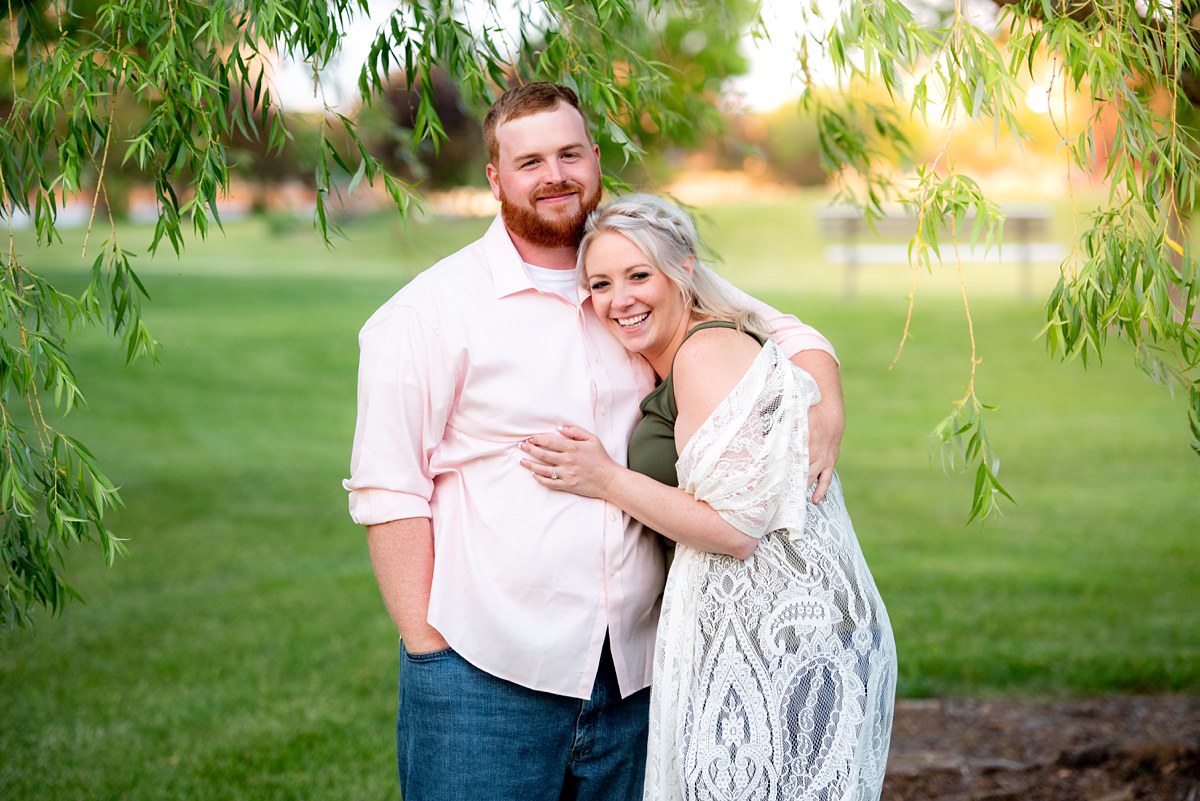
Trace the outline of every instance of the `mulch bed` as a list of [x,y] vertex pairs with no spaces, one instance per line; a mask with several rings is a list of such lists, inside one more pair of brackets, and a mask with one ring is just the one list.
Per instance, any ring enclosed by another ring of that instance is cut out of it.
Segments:
[[1165,696],[1104,696],[1079,700],[1038,702],[992,699],[908,700],[897,704],[883,801],[1184,801],[1200,801],[1200,696],[1169,695]]

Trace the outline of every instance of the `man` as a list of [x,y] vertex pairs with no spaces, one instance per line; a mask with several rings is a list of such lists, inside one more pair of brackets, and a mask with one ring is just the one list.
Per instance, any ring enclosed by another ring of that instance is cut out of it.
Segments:
[[[360,334],[359,414],[349,481],[351,515],[366,527],[371,558],[385,603],[401,635],[397,744],[401,787],[406,801],[510,799],[640,799],[645,757],[648,695],[664,568],[659,545],[617,509],[598,500],[544,490],[520,466],[520,441],[568,423],[596,432],[614,458],[623,462],[640,399],[654,384],[650,369],[615,342],[576,288],[573,270],[582,224],[601,196],[599,148],[592,143],[575,94],[566,87],[541,83],[514,88],[498,100],[485,119],[489,182],[503,209],[484,237],[419,275],[371,317]],[[813,412],[817,457],[811,471],[822,494],[831,476],[842,425],[840,385],[828,343],[813,330],[760,304],[776,325],[782,345],[817,378],[826,399]]]

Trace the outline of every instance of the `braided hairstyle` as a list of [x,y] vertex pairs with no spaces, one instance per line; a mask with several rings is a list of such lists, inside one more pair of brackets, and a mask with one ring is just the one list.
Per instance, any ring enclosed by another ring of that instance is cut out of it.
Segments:
[[[662,272],[679,290],[692,317],[724,320],[734,323],[738,330],[754,335],[769,337],[770,328],[758,313],[741,305],[715,278],[714,273],[701,262],[698,253],[700,243],[692,217],[670,202],[651,194],[634,194],[620,198],[593,212],[587,219],[577,258],[577,277],[581,287],[589,288],[584,267],[587,251],[592,241],[603,233],[619,233],[636,246],[657,270]],[[690,261],[695,267],[690,273],[684,266]]]

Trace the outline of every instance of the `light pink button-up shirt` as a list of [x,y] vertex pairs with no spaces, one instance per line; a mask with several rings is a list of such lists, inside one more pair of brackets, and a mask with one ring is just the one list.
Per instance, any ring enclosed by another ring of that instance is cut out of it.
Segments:
[[[544,489],[519,465],[521,440],[568,423],[596,432],[614,460],[623,463],[641,397],[654,386],[652,370],[621,347],[594,314],[587,299],[578,304],[535,288],[499,217],[483,237],[415,278],[372,316],[361,331],[358,415],[349,481],[351,517],[363,526],[414,517],[432,518],[435,558],[428,621],[462,657],[486,672],[536,690],[581,698],[590,696],[606,632],[623,696],[649,686],[664,570],[660,546],[619,509],[603,501]],[[811,346],[833,352],[824,338],[795,319],[767,310],[789,355]]]

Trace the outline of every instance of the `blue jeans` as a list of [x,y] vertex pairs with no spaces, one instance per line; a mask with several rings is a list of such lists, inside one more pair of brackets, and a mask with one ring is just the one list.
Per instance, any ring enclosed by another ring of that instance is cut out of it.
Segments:
[[590,700],[583,700],[531,690],[493,676],[471,665],[451,649],[410,656],[401,644],[397,736],[399,778],[404,801],[641,801],[647,749],[649,688],[621,700],[607,641]]

